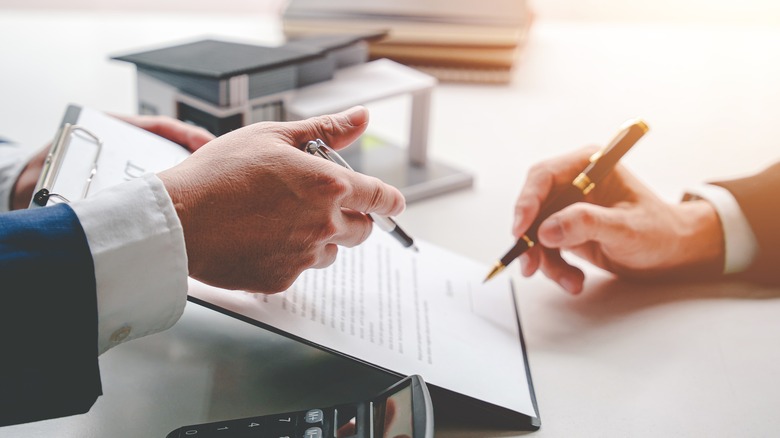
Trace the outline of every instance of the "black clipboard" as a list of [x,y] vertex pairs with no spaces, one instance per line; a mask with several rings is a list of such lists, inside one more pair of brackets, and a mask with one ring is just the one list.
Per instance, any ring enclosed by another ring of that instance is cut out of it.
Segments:
[[[342,351],[336,342],[319,342],[315,334],[310,339],[306,333],[313,334],[311,329],[302,328],[296,321],[285,327],[285,323],[279,321],[289,316],[291,320],[297,317],[301,318],[301,324],[312,324],[319,321],[309,321],[300,311],[296,317],[291,313],[281,316],[276,312],[281,308],[277,305],[283,301],[291,303],[295,300],[294,296],[284,296],[295,289],[272,296],[268,299],[279,299],[276,303],[268,304],[267,297],[238,291],[226,291],[193,281],[190,285],[189,301],[304,344],[341,357],[370,368],[397,377],[404,377],[410,373],[422,375],[428,385],[434,404],[434,411],[447,418],[456,418],[468,428],[477,427],[522,431],[535,431],[541,427],[541,421],[529,365],[513,282],[507,279],[507,286],[495,285],[496,296],[502,296],[500,303],[511,303],[514,311],[511,317],[514,321],[509,321],[510,309],[500,319],[507,325],[515,324],[519,344],[522,349],[522,358],[529,399],[533,412],[522,412],[511,407],[512,403],[504,404],[508,397],[491,397],[504,380],[496,381],[497,375],[489,375],[494,379],[486,383],[484,395],[477,397],[474,392],[466,394],[456,385],[447,386],[446,379],[441,379],[441,385],[436,377],[418,369],[409,372],[409,359],[401,359],[397,362],[377,361],[371,360],[372,356],[365,349],[366,341],[361,341]],[[523,380],[519,374],[512,374],[513,378],[518,377],[513,383],[507,383],[508,392],[514,390]],[[324,338],[334,334],[343,338],[348,335],[336,333],[333,329],[322,329]],[[310,278],[307,282],[311,285],[331,285],[327,281],[323,283]],[[452,362],[438,361],[432,366],[447,367]],[[386,236],[378,239],[384,239],[401,249],[399,244]],[[434,246],[422,241],[421,252]],[[464,379],[481,379],[482,377],[463,376]],[[340,250],[338,262],[345,254]],[[511,292],[511,300],[503,294]],[[354,257],[369,254],[355,253]],[[464,327],[471,327],[466,320]],[[431,373],[436,371],[432,368],[427,368]],[[479,288],[475,293],[485,291]],[[378,230],[369,238],[373,239]],[[476,350],[467,352],[473,355]],[[314,273],[310,275],[328,275]],[[443,374],[453,375],[448,371]],[[396,365],[398,369],[390,369]],[[460,373],[455,373],[459,379]],[[380,232],[379,236],[385,236]]]
[[[458,418],[465,428],[488,428],[492,430],[501,429],[521,431],[537,431],[541,426],[541,420],[531,375],[519,313],[515,312],[516,321],[519,334],[519,341],[522,347],[527,382],[535,415],[530,415],[520,412],[427,382],[428,387],[433,401],[435,416],[442,418]],[[404,378],[403,374],[312,341],[246,315],[189,294],[188,301],[237,319],[312,347],[347,359],[362,365],[398,378]],[[517,300],[514,289],[514,284],[510,282],[512,290],[512,300],[517,310]]]

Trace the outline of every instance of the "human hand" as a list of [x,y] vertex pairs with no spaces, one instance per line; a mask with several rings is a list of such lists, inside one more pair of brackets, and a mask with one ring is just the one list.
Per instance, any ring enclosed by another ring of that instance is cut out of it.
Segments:
[[213,140],[177,166],[159,174],[172,199],[183,226],[190,276],[217,287],[271,293],[286,290],[304,269],[329,266],[335,259],[338,245],[353,246],[363,242],[371,232],[372,222],[365,213],[396,215],[404,210],[404,199],[398,190],[374,178],[360,174],[304,152],[300,148],[310,140],[320,138],[337,150],[345,147],[357,139],[369,122],[366,108],[357,107],[342,113],[293,122],[268,122],[249,125]]
[[[138,116],[112,115],[117,118],[177,143],[192,151],[196,150],[215,137],[212,134],[202,128],[165,116]],[[51,147],[50,143],[37,153],[27,164],[21,173],[15,184],[12,192],[11,209],[23,209],[28,207],[45,161]]]
[[112,114],[112,116],[174,142],[184,147],[193,152],[216,137],[205,129],[167,116],[135,115],[116,115]]
[[25,209],[29,206],[33,195],[33,191],[39,178],[44,163],[49,151],[50,146],[46,146],[33,156],[22,171],[14,184],[11,192],[10,207],[11,210]]
[[[694,275],[700,272],[711,272],[722,268],[724,255],[722,229],[715,209],[707,201],[696,201],[671,204],[662,200],[620,164],[585,197],[585,202],[575,203],[548,217],[538,228],[538,239],[540,244],[520,256],[521,273],[527,277],[533,275],[538,269],[573,295],[581,292],[584,280],[583,272],[565,261],[561,255],[560,250],[569,251],[597,266],[620,276],[638,278],[666,275]],[[569,184],[587,166],[589,157],[598,149],[584,148],[577,151],[536,164],[530,170],[515,206],[514,236],[519,237],[529,228],[543,204],[555,190]]]

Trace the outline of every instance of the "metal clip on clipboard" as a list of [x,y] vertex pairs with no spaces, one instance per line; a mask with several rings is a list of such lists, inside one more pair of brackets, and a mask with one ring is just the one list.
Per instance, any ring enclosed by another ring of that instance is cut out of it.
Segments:
[[65,197],[51,191],[60,171],[73,136],[78,136],[94,143],[96,148],[90,172],[86,178],[81,196],[82,198],[87,196],[92,181],[97,172],[97,165],[102,149],[103,143],[100,138],[88,130],[78,125],[65,123],[58,133],[44,163],[40,178],[37,184],[37,189],[31,201],[30,208],[43,207],[53,198],[63,202],[71,202]]

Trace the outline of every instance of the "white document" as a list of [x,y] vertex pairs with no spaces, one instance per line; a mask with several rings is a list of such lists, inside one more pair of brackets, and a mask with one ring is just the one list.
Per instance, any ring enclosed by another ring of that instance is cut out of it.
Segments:
[[506,276],[483,285],[482,280],[489,268],[425,242],[416,242],[420,249],[418,254],[405,248],[376,227],[370,238],[356,249],[340,248],[336,263],[329,268],[305,271],[288,291],[270,296],[217,289],[191,279],[189,295],[331,349],[403,375],[420,374],[426,382],[533,417],[537,417],[525,363],[511,281]]
[[[151,172],[158,172],[174,166],[190,155],[189,151],[175,143],[130,124],[93,109],[70,105],[63,123],[70,123],[86,129],[102,141],[96,172],[90,186],[88,195],[92,195],[100,190]],[[83,131],[76,130],[72,133],[56,177],[49,191],[63,196],[69,200],[81,199],[97,150],[96,141]]]

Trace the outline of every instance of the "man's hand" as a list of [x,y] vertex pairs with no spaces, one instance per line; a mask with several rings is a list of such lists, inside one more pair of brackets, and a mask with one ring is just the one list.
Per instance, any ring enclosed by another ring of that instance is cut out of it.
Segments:
[[[203,128],[194,126],[172,118],[163,116],[130,116],[112,115],[117,118],[177,143],[192,151],[196,150],[215,137]],[[36,154],[25,167],[14,185],[11,202],[11,209],[23,209],[28,207],[44,163],[51,147],[50,143]]]
[[320,138],[336,149],[343,148],[357,139],[368,124],[368,112],[360,106],[345,112],[301,121],[277,123],[269,122],[250,125],[217,138],[198,150],[189,158],[175,167],[159,174],[175,205],[183,226],[190,276],[206,283],[219,287],[269,293],[286,290],[304,269],[329,266],[335,259],[338,245],[351,247],[364,241],[371,232],[372,222],[365,213],[396,215],[403,211],[405,203],[400,191],[374,178],[359,174],[300,150],[310,140]]
[[153,116],[143,115],[139,116],[133,115],[129,116],[125,115],[112,115],[112,116],[181,145],[182,146],[193,152],[208,142],[214,139],[214,135],[203,128],[190,124],[165,116]]
[[50,145],[45,147],[41,150],[30,160],[22,171],[14,185],[11,193],[10,208],[12,210],[24,209],[28,207],[31,201],[35,187],[39,178],[44,163],[50,149]]
[[[519,258],[523,276],[532,276],[538,269],[569,292],[576,295],[583,289],[584,273],[562,259],[560,250],[570,251],[597,266],[622,276],[643,278],[653,276],[717,271],[722,268],[724,255],[723,235],[717,213],[707,201],[698,201],[670,204],[660,199],[625,168],[619,165],[580,203],[574,204],[547,218],[539,227],[538,239],[541,246],[534,247]],[[587,166],[589,157],[595,152],[596,148],[586,148],[569,154],[536,164],[529,172],[524,186],[516,202],[513,235],[518,238],[528,229],[544,203],[556,189],[569,184]]]

